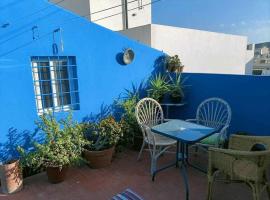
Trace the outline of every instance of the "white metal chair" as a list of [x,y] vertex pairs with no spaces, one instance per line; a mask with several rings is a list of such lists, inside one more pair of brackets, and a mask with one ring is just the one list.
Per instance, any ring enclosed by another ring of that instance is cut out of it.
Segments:
[[230,124],[231,120],[231,109],[228,103],[222,99],[213,97],[215,98],[210,98],[203,101],[198,107],[196,115],[196,119],[190,119],[185,121],[195,122],[195,123],[214,128],[217,130],[217,133],[203,140],[199,143],[196,145],[207,147],[212,146],[219,147],[223,145],[223,143],[227,137],[227,130]]
[[138,156],[137,160],[139,160],[141,156],[143,150],[146,144],[148,144],[149,149],[151,157],[151,175],[156,169],[157,161],[158,157],[175,144],[176,144],[176,141],[172,139],[151,132],[151,127],[152,127],[159,124],[164,122],[164,117],[162,108],[159,103],[155,100],[151,98],[145,98],[141,100],[140,100],[137,105],[135,111],[135,113],[137,121],[141,128],[143,135],[143,143]]

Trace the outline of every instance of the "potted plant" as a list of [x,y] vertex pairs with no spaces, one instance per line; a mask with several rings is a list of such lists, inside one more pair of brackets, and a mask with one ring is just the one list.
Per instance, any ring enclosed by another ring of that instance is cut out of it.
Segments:
[[101,122],[84,124],[84,133],[85,137],[89,142],[89,144],[85,146],[84,152],[83,153],[84,157],[88,162],[90,167],[95,168],[101,168],[106,167],[110,165],[115,148],[115,146],[118,142],[122,135],[122,131],[120,123],[116,122],[113,116],[109,116],[105,118],[100,121]]
[[169,84],[167,80],[166,76],[159,73],[150,79],[149,85],[148,94],[149,97],[154,99],[158,101],[158,102],[162,102],[163,99],[165,94],[169,91]]
[[17,192],[21,190],[23,186],[23,180],[21,168],[19,159],[12,159],[8,161],[7,161],[2,164],[0,164],[0,172],[1,188],[3,193],[7,194],[11,194]]
[[24,161],[28,166],[36,168],[44,167],[47,173],[48,179],[51,183],[58,183],[64,181],[68,170],[69,166],[80,163],[82,160],[81,156],[83,147],[88,143],[84,138],[83,133],[81,127],[77,122],[73,122],[71,113],[64,119],[57,121],[51,112],[40,116],[40,121],[35,122],[44,135],[44,142],[40,143],[34,142],[34,151],[26,152],[23,148],[19,147],[18,149]]
[[134,150],[140,150],[143,140],[143,135],[135,117],[135,108],[139,99],[138,97],[134,95],[126,99],[120,104],[124,111],[124,113],[122,114],[120,123],[122,128],[123,136],[121,139],[120,143],[122,143],[126,146],[132,146]]
[[176,74],[174,77],[170,76],[169,93],[170,98],[171,102],[176,103],[180,103],[182,100],[184,96],[184,90],[183,92],[184,86],[183,84],[184,82],[181,77],[181,72],[180,74]]
[[174,72],[181,73],[183,71],[184,65],[183,66],[180,60],[178,55],[173,55],[175,56],[167,56],[166,59],[166,67],[168,72]]

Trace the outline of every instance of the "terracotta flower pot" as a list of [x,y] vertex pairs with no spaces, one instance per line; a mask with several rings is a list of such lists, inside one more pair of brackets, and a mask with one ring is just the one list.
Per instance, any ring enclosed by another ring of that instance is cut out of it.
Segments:
[[23,186],[23,181],[19,160],[14,160],[7,163],[8,164],[0,165],[0,176],[2,192],[6,194],[11,194],[17,192],[21,190]]
[[109,166],[111,164],[112,158],[115,148],[114,146],[110,148],[102,151],[90,151],[86,149],[84,150],[83,154],[85,159],[89,162],[89,166],[92,168],[101,168]]
[[56,184],[57,183],[63,182],[65,180],[67,172],[68,172],[69,167],[67,166],[63,166],[62,168],[58,167],[48,167],[47,166],[46,171],[48,178],[49,182]]

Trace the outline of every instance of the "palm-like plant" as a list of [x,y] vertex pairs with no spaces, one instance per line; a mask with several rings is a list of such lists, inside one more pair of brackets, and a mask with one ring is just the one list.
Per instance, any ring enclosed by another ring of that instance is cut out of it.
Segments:
[[166,76],[159,73],[160,74],[155,75],[154,77],[150,79],[148,92],[148,96],[158,101],[159,102],[161,102],[164,96],[169,90],[169,84]]
[[174,102],[180,102],[184,96],[184,92],[183,90],[185,86],[184,85],[185,79],[183,80],[181,76],[181,74],[176,74],[175,77],[169,76],[170,77],[169,92],[171,99]]

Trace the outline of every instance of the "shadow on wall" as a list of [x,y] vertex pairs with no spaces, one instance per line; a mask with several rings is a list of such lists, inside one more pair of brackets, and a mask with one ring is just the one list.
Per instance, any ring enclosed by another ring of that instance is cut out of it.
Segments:
[[6,135],[7,141],[4,143],[0,143],[0,162],[4,163],[11,160],[15,159],[19,157],[19,152],[18,154],[17,147],[19,146],[23,147],[25,149],[29,149],[33,148],[33,138],[38,139],[35,141],[41,141],[41,139],[38,135],[38,129],[36,129],[32,132],[28,130],[25,130],[21,132],[16,129],[17,128],[12,127],[8,129],[7,137]]
[[166,55],[161,55],[163,56],[160,56],[155,60],[154,65],[154,69],[152,73],[152,76],[159,73],[163,73],[166,72],[165,65]]
[[[16,128],[12,127],[9,129],[6,137],[7,141],[3,143],[0,143],[0,163],[3,163],[12,159],[15,159],[19,157],[19,154],[16,147],[20,146],[24,149],[30,150],[33,149],[33,141],[42,142],[42,138],[39,133],[39,129],[37,128],[33,131],[28,130],[18,131]],[[120,104],[120,102],[134,95],[138,95],[139,99],[146,97],[147,95],[148,84],[150,77],[146,80],[142,80],[139,84],[131,83],[131,87],[127,89],[123,88],[123,91],[114,102],[110,105],[105,105],[103,102],[101,105],[98,113],[91,113],[87,116],[83,117],[82,122],[97,122],[105,118],[110,115],[114,116],[116,120],[120,120],[124,111],[123,107]],[[153,66],[153,70],[151,74],[152,76],[165,70],[164,65],[164,56],[160,56],[160,57],[156,59]]]
[[[131,87],[123,89],[123,91],[114,102],[110,105],[105,105],[103,102],[101,105],[98,113],[91,113],[87,116],[83,117],[82,122],[97,122],[109,116],[109,115],[113,115],[114,116],[116,120],[120,120],[123,113],[124,112],[123,107],[120,106],[120,102],[126,99],[130,98],[134,96],[138,96],[139,100],[147,96],[148,83],[151,77],[150,77],[146,80],[142,80],[139,84],[131,83]],[[165,67],[164,67],[166,56],[162,55],[155,60],[153,67],[153,71],[151,72],[151,76],[153,76],[159,73],[162,73],[166,71]],[[124,53],[120,53],[116,55],[116,59],[119,64],[124,65],[125,65],[122,60],[123,54]]]

